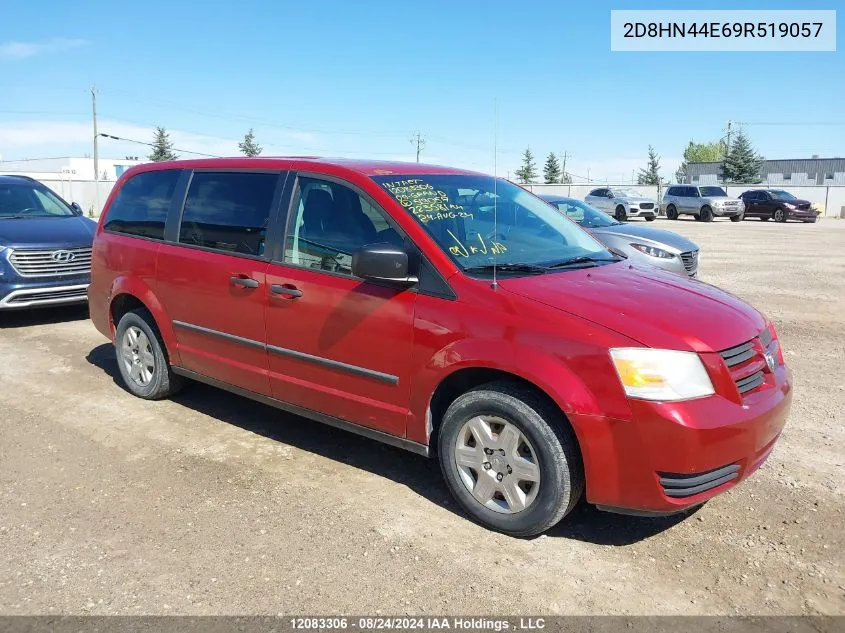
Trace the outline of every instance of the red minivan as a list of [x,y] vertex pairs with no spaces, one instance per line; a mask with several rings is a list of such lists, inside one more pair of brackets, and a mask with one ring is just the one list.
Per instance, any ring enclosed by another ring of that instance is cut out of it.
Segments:
[[791,400],[791,381],[773,325],[755,309],[714,286],[654,268],[633,266],[531,193],[505,180],[462,170],[416,164],[307,158],[228,158],[147,164],[126,171],[111,194],[96,232],[89,300],[93,323],[114,343],[120,371],[129,391],[147,400],[168,397],[189,378],[424,455],[437,455],[448,487],[468,514],[490,528],[514,535],[535,535],[560,521],[582,496],[604,510],[646,515],[676,512],[702,503],[753,473],[769,455],[784,426]]

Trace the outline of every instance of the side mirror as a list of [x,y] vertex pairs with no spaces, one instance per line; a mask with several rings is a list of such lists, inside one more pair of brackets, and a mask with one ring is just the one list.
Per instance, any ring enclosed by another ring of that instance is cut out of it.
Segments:
[[353,275],[362,278],[377,281],[388,282],[403,285],[412,285],[418,282],[416,277],[409,276],[409,260],[407,252],[389,244],[374,244],[368,245],[353,253],[351,266]]
[[82,207],[76,202],[72,202],[70,206],[71,206],[73,212],[75,216],[80,216],[84,215],[84,213]]

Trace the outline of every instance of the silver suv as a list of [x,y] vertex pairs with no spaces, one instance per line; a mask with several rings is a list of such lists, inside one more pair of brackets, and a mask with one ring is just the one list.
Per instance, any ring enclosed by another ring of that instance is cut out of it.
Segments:
[[654,199],[643,197],[635,192],[623,188],[605,187],[592,190],[585,198],[586,203],[611,215],[619,222],[623,222],[630,217],[642,217],[651,222],[656,218],[658,204]]
[[686,214],[694,215],[697,220],[707,222],[712,221],[714,217],[730,217],[731,221],[738,222],[743,219],[745,206],[742,200],[730,197],[722,187],[710,186],[673,185],[666,190],[661,205],[661,209],[669,220],[677,220],[679,215]]

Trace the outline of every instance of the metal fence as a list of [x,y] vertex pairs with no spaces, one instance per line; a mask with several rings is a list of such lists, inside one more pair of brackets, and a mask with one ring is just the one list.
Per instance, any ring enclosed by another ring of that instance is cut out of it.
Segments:
[[[58,177],[54,179],[38,178],[41,182],[61,195],[65,200],[78,202],[88,216],[98,217],[115,183],[112,181],[70,180]],[[823,216],[845,218],[845,186],[816,185],[776,187],[777,189],[788,191],[797,197],[808,200],[823,212]],[[599,187],[615,187],[632,191],[642,196],[659,200],[663,194],[664,187],[606,183],[587,184],[530,184],[524,186],[535,193],[552,194],[582,199],[592,190]],[[760,186],[737,186],[731,185],[726,188],[729,195],[736,196],[747,190],[765,188]]]

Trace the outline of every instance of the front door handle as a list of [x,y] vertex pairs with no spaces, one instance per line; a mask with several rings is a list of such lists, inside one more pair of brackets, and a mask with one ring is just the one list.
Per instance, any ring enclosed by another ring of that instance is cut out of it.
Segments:
[[229,278],[232,285],[240,286],[246,288],[258,288],[260,284],[257,280],[247,277],[233,276]]
[[270,288],[272,293],[292,298],[298,298],[303,295],[302,291],[295,287],[284,285],[277,284],[273,284]]

